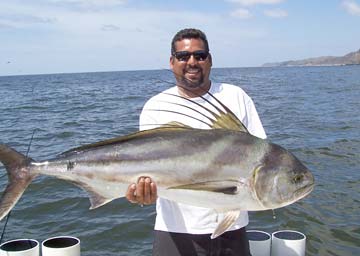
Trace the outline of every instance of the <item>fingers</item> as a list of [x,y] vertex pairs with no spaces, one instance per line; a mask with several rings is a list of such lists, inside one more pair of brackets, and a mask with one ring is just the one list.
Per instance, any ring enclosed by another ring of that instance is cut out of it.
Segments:
[[155,183],[150,181],[150,188],[151,192],[150,203],[155,203],[157,199],[157,188]]
[[144,187],[144,199],[143,204],[152,204],[156,202],[157,198],[157,189],[156,185],[151,179],[147,177],[144,182],[145,182]]
[[132,203],[136,203],[142,205],[146,205],[155,203],[157,198],[157,188],[155,183],[148,177],[142,177],[138,180],[138,184],[131,184],[128,188],[128,189],[126,193],[126,198]]
[[156,186],[154,182],[152,182],[151,178],[147,177],[142,177],[141,179],[140,177],[137,187],[137,193],[136,191],[138,203],[141,204],[147,205],[155,203],[157,198],[157,191]]
[[145,183],[144,188],[144,196],[143,200],[144,198],[143,204],[150,204],[151,202],[151,186],[150,188],[151,179],[149,178],[145,178],[144,183]]
[[126,197],[129,202],[133,203],[137,203],[136,195],[135,191],[136,193],[136,184],[131,184],[131,186],[130,184],[126,193]]
[[138,182],[137,186],[136,187],[136,198],[138,203],[140,204],[144,204],[145,190],[145,179],[142,177],[141,177]]

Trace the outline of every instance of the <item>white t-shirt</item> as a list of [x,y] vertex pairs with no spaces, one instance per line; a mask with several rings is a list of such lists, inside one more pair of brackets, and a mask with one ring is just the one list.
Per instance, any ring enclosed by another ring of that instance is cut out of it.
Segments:
[[[172,95],[179,95],[177,87],[175,86],[160,93],[153,97],[144,105],[140,118],[140,130],[144,130],[154,128],[168,123],[174,121],[180,122],[195,128],[204,129],[211,129],[206,123],[210,123],[206,116],[211,117],[208,111],[198,105],[187,100]],[[157,213],[155,225],[155,230],[183,233],[198,234],[211,234],[224,217],[224,213],[218,213],[212,209],[197,207],[179,203],[161,198],[158,198],[156,207]],[[233,85],[221,83],[211,83],[210,93],[230,109],[243,123],[252,135],[262,138],[266,138],[266,135],[252,100],[241,88]],[[218,103],[210,95],[206,94],[202,96],[210,102],[198,97],[190,99],[199,104],[216,113],[219,113],[209,102],[222,109]],[[248,224],[248,215],[246,211],[242,211],[238,219],[230,230],[242,228]]]

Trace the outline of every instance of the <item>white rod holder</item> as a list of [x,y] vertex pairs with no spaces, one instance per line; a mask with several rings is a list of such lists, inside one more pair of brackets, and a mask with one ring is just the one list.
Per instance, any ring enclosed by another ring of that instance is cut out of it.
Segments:
[[250,251],[252,256],[270,256],[271,250],[271,235],[268,233],[263,231],[257,230],[248,230],[247,232],[247,236],[249,241]]
[[39,248],[39,243],[37,240],[29,239],[18,239],[14,240],[8,241],[0,245],[0,256],[38,256],[40,255]]
[[78,238],[69,236],[57,236],[59,237],[54,237],[47,239],[46,240],[42,242],[42,256],[80,256],[80,241]]
[[289,230],[283,230],[272,233],[272,243],[271,256],[280,256],[284,255],[291,256],[305,256],[306,246],[306,236],[302,233],[297,231]]

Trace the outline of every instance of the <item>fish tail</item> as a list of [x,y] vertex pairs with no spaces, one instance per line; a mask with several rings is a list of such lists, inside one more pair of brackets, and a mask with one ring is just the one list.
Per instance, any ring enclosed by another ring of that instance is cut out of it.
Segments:
[[0,220],[2,220],[11,210],[22,195],[27,187],[35,177],[38,174],[31,174],[29,166],[33,160],[3,144],[0,144],[0,160],[6,169],[8,177],[8,183],[6,188],[1,197],[0,202]]

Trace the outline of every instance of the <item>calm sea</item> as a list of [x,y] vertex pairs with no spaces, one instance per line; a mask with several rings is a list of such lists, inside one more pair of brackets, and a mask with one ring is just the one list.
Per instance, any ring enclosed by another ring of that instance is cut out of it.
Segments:
[[[275,211],[275,219],[271,211],[250,213],[250,229],[260,229],[270,233],[282,229],[299,230],[307,235],[307,255],[360,255],[360,66],[335,67],[249,68],[214,69],[212,73],[212,81],[232,83],[242,87],[254,100],[270,140],[289,149],[311,169],[316,179],[316,187],[310,196],[292,205]],[[138,116],[145,101],[153,95],[171,86],[174,80],[169,70],[153,71],[114,72],[0,77],[0,142],[8,144],[21,152],[26,153],[32,135],[35,131],[29,154],[35,160],[44,160],[76,146],[130,133],[138,130]],[[6,229],[4,240],[19,238],[33,238],[40,241],[56,235],[71,235],[81,238],[82,256],[99,255],[151,255],[152,231],[155,214],[154,206],[142,207],[131,205],[122,198],[90,212],[86,193],[69,183],[54,178],[42,176],[33,182],[13,210]],[[0,191],[4,190],[7,180],[4,168],[0,166]],[[5,224],[1,221],[0,230]]]

